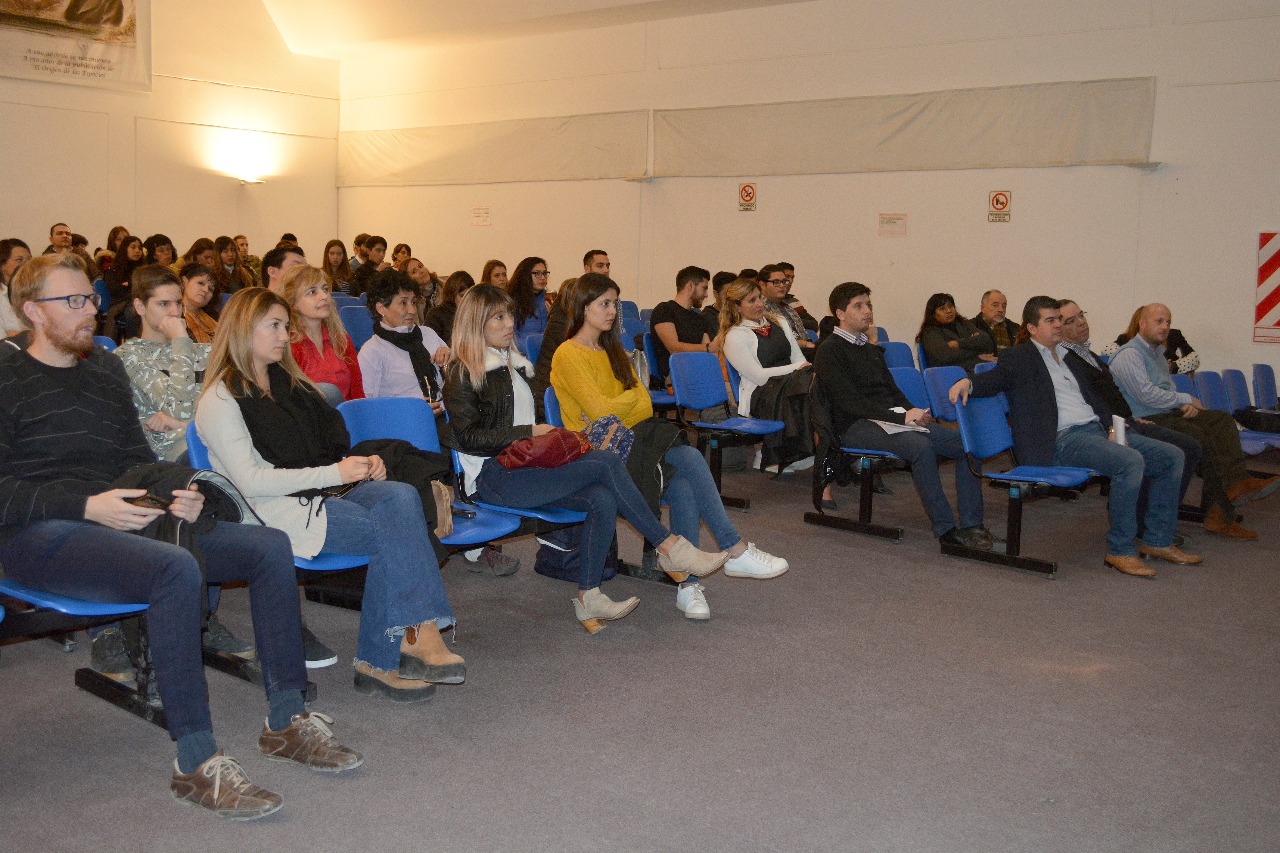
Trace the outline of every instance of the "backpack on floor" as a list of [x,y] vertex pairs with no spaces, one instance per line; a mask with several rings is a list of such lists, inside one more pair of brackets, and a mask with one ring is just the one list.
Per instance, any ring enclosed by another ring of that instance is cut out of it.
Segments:
[[[535,572],[553,578],[578,583],[581,572],[581,546],[583,525],[577,524],[559,528],[537,536],[540,546],[536,556],[534,567]],[[618,545],[616,534],[606,556],[602,580],[612,579],[617,573]]]

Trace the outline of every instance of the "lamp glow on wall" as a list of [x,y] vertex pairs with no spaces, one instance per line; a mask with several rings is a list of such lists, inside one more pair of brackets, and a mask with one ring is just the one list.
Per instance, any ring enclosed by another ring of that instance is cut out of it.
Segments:
[[267,178],[281,173],[284,156],[283,147],[280,140],[273,134],[223,128],[211,128],[206,145],[205,160],[215,171],[237,179],[244,183],[263,183]]

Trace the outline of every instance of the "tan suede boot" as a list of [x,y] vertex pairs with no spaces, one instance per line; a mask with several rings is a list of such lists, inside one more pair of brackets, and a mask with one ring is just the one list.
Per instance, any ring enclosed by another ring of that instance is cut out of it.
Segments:
[[420,625],[407,628],[402,639],[399,678],[447,684],[459,684],[465,680],[465,666],[463,658],[449,651],[446,647],[435,622],[425,622]]

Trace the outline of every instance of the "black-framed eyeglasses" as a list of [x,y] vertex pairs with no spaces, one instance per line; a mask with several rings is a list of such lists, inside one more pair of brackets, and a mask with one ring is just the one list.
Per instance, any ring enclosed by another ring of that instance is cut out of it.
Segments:
[[1081,310],[1078,314],[1069,319],[1063,320],[1062,325],[1067,326],[1074,325],[1078,319],[1087,317],[1087,312]]
[[545,277],[550,275],[549,270],[539,271],[533,270],[530,275],[538,277]]
[[778,284],[785,283],[788,281],[784,278],[782,279],[769,279],[764,283],[773,284]]
[[92,294],[82,294],[78,293],[64,296],[48,297],[30,300],[32,302],[39,303],[57,301],[65,301],[71,310],[79,310],[83,308],[86,303],[90,302],[98,309],[101,305],[102,299],[101,295],[96,292]]

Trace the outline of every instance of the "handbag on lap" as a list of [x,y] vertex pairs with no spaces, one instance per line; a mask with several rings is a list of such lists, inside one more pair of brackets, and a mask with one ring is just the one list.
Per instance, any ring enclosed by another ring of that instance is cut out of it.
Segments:
[[558,427],[546,433],[512,442],[496,457],[498,463],[509,470],[514,470],[528,467],[549,469],[559,467],[580,458],[592,449],[584,435]]

